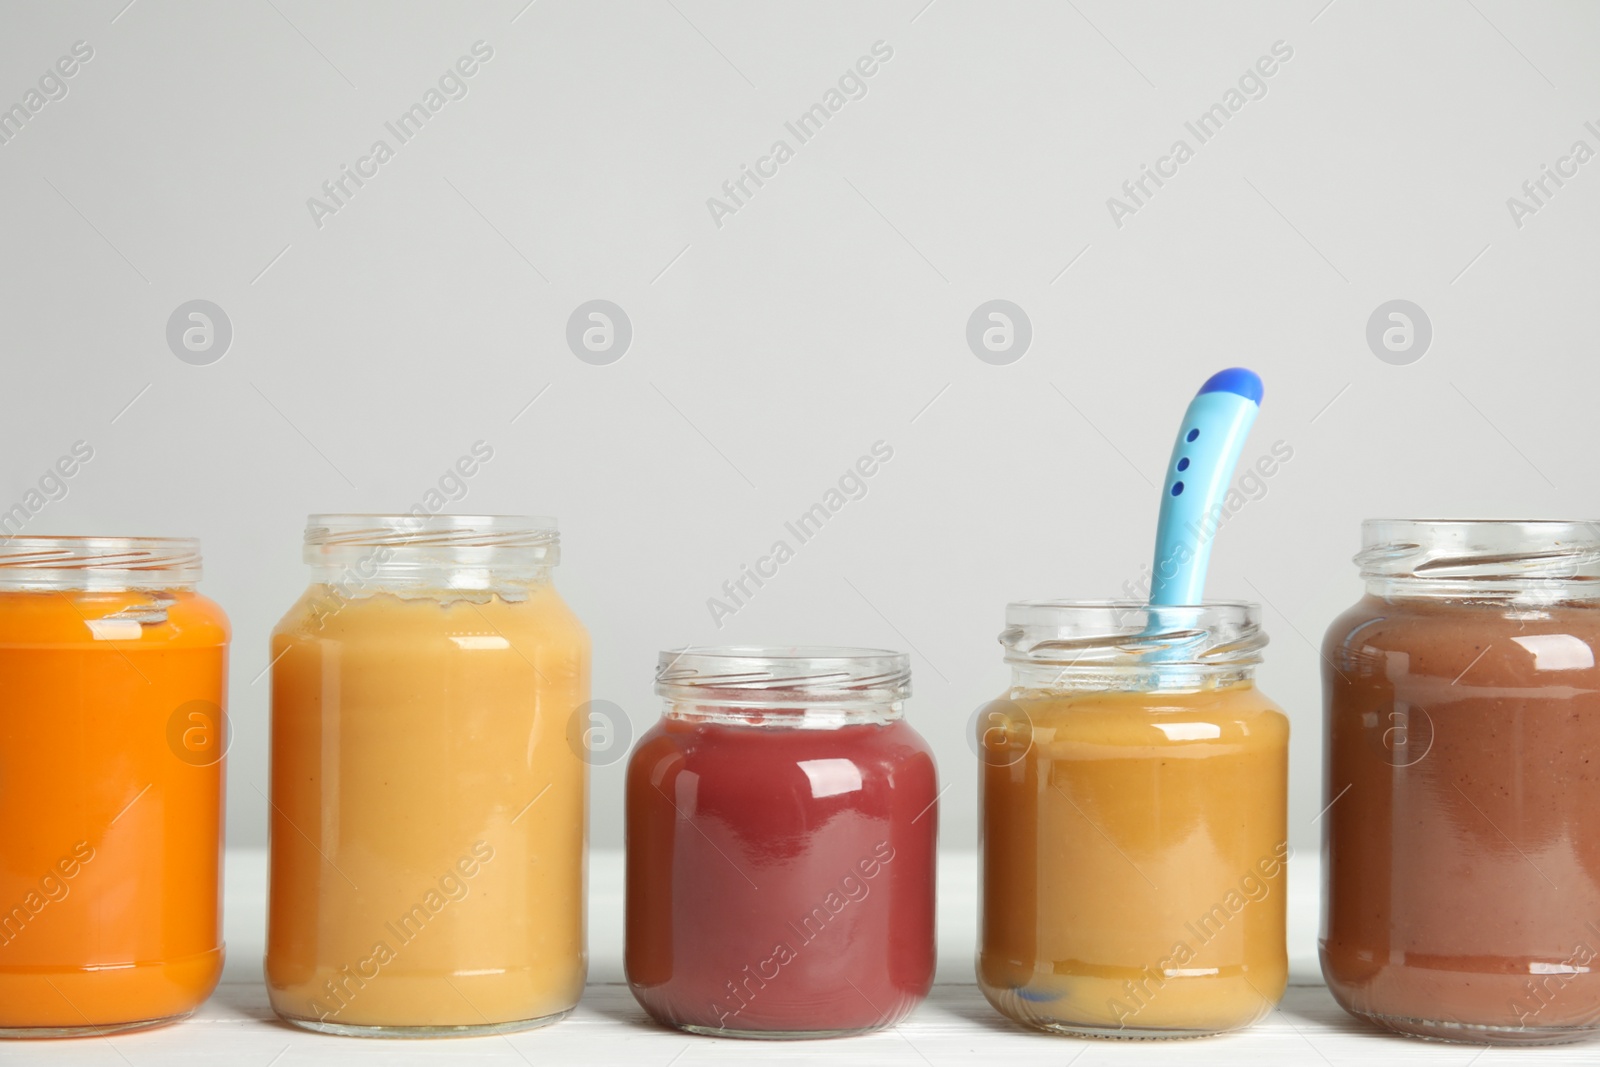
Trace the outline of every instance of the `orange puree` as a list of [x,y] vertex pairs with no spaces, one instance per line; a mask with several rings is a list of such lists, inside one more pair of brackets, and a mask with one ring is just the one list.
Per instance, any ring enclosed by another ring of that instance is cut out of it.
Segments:
[[273,634],[271,888],[266,974],[272,1006],[283,1017],[313,1029],[356,1034],[505,1031],[559,1018],[576,1004],[585,982],[584,867],[587,765],[581,757],[589,663],[589,637],[546,579],[493,592],[383,591],[341,600],[333,587],[316,583],[286,615]]
[[1247,1026],[1272,1010],[1287,980],[1284,890],[1287,718],[1252,685],[1243,683],[1188,691],[1052,693],[1038,690],[992,705],[983,725],[982,769],[984,894],[978,975],[981,989],[1000,1012],[1043,1029],[1117,1037],[1200,1035]]
[[0,873],[0,1031],[15,1036],[127,1028],[186,1015],[210,995],[223,964],[219,891],[228,620],[216,604],[189,590],[83,590],[0,591]]

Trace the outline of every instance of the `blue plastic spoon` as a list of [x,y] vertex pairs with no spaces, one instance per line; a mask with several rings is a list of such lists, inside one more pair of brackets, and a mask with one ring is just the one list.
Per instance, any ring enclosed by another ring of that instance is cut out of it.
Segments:
[[[1159,608],[1201,604],[1212,542],[1221,508],[1250,429],[1258,413],[1264,390],[1260,376],[1244,368],[1230,368],[1219,372],[1206,381],[1184,414],[1165,479],[1156,540],[1154,573],[1147,630],[1152,634],[1165,631]],[[1044,1003],[1060,999],[1066,991],[1051,988],[1045,980],[1012,989],[1024,1001]],[[1159,657],[1177,655],[1177,649],[1168,649]]]
[[1166,474],[1156,540],[1150,602],[1152,606],[1198,605],[1202,602],[1213,539],[1229,487],[1249,431],[1258,413],[1264,391],[1261,377],[1246,368],[1228,368],[1209,377],[1186,411]]

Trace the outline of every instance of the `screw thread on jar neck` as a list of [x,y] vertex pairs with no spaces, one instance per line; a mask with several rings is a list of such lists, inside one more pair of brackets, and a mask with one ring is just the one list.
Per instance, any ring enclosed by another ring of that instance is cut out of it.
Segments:
[[0,541],[0,591],[127,590],[192,590],[202,577],[200,541],[190,538],[127,537],[67,537],[16,535]]
[[554,519],[516,516],[477,516],[390,514],[308,516],[303,557],[311,568],[313,582],[329,585],[346,599],[382,592],[416,595],[500,596],[507,599],[523,599],[529,586],[548,581],[559,556],[559,537]]
[[1369,594],[1384,598],[1429,598],[1507,602],[1532,605],[1600,600],[1600,523],[1589,521],[1541,520],[1420,520],[1370,519],[1362,524],[1363,549],[1354,557]]
[[1012,672],[1013,691],[1080,691],[1171,692],[1223,687],[1251,682],[1268,638],[1259,626],[1259,610],[1255,604],[1220,601],[1191,606],[1159,606],[1133,601],[1026,601],[1007,605],[1007,628],[999,637]]
[[893,722],[903,717],[904,702],[910,691],[909,656],[886,650],[818,646],[694,648],[663,651],[658,661],[656,692],[665,699],[667,718],[730,725],[817,729]]

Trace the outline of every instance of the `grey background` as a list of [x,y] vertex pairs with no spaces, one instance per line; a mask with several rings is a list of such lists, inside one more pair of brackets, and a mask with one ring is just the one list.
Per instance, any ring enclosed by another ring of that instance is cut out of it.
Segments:
[[[1518,228],[1505,202],[1600,122],[1600,7],[1575,3],[1032,3],[736,4],[729,2],[386,4],[276,0],[219,5],[113,1],[0,7],[0,106],[11,106],[79,39],[95,54],[0,152],[0,305],[7,374],[0,394],[1,510],[82,438],[96,454],[26,532],[197,534],[206,546],[206,590],[234,619],[229,831],[235,844],[265,840],[266,634],[307,581],[298,548],[306,512],[406,509],[480,439],[495,452],[450,511],[556,514],[566,545],[557,581],[595,638],[594,696],[625,708],[638,734],[659,714],[650,679],[659,647],[720,641],[861,643],[914,650],[913,717],[942,761],[946,846],[975,844],[975,762],[962,735],[973,708],[1007,683],[995,640],[1008,599],[1113,596],[1146,565],[1173,427],[1200,380],[1236,361],[1260,370],[1268,392],[1245,462],[1284,440],[1294,456],[1222,530],[1208,594],[1263,601],[1274,641],[1259,680],[1294,719],[1292,840],[1312,847],[1320,795],[1318,661],[1312,642],[1360,589],[1350,560],[1363,516],[1590,516],[1598,473],[1578,434],[1592,428],[1600,161],[1592,161]],[[895,455],[843,511],[719,631],[705,604],[880,439]],[[494,57],[320,229],[306,204],[481,39]],[[758,157],[880,39],[894,57],[734,215],[715,225],[705,202]],[[1294,57],[1120,229],[1106,201],[1159,157],[1279,39]],[[604,367],[579,361],[564,340],[573,309],[598,298],[624,307],[634,332],[625,358]],[[980,362],[965,342],[971,312],[994,298],[1016,302],[1032,320],[1032,347],[1010,366]],[[169,315],[196,298],[227,311],[232,346],[211,366],[180,362],[165,341]],[[1367,347],[1368,316],[1397,298],[1425,309],[1434,339],[1420,361],[1391,366]],[[620,844],[622,763],[595,772],[593,841]]]

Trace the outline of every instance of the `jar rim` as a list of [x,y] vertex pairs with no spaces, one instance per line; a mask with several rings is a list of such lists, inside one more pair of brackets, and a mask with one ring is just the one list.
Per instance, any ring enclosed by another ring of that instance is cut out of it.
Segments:
[[559,529],[555,518],[541,516],[428,514],[406,513],[314,513],[307,516],[303,553],[305,561],[314,566],[370,564],[373,560],[444,565],[485,565],[499,561],[541,566],[559,562]]
[[159,589],[194,585],[202,577],[202,559],[199,539],[184,537],[91,535],[82,536],[28,535],[19,534],[0,540],[0,589],[16,590],[111,589]]
[[1487,586],[1527,585],[1535,587],[1568,583],[1600,582],[1600,521],[1539,519],[1390,519],[1365,519],[1362,524],[1362,548],[1353,558],[1365,580],[1422,581],[1430,585]]
[[531,539],[558,537],[558,522],[554,517],[519,515],[478,515],[394,513],[312,513],[306,518],[305,541],[307,545],[353,545],[451,543],[472,548],[475,541],[482,541],[485,548],[519,537]]
[[823,645],[751,646],[689,646],[659,652],[655,691],[668,699],[710,703],[730,702],[744,705],[814,703],[896,703],[910,696],[910,654],[886,649]]
[[1189,667],[1234,670],[1259,664],[1269,637],[1261,627],[1259,604],[1237,600],[1213,600],[1194,605],[1158,605],[1132,600],[1025,600],[1006,605],[1006,628],[999,637],[1007,663],[1093,671],[1128,668],[1140,671]]

